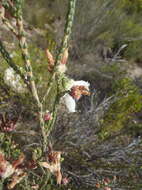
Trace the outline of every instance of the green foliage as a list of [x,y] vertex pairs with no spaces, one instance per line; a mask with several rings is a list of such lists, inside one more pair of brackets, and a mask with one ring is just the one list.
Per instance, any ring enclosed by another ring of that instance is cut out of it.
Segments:
[[[29,23],[33,25],[38,28],[45,29],[49,33],[55,34],[54,31],[55,28],[54,27],[55,22],[60,22],[61,17],[65,16],[66,14],[66,10],[68,3],[67,1],[63,0],[41,0],[37,2],[36,0],[30,0],[32,1],[26,0],[25,0],[24,11],[25,18],[28,22]],[[32,10],[33,11],[29,11],[29,6]]]
[[105,45],[109,47],[113,46],[114,42],[114,38],[113,33],[109,31],[105,31],[105,32],[100,33],[100,35],[98,35],[98,41],[102,41],[104,44]]
[[117,80],[117,79],[122,78],[122,75],[123,77],[126,73],[126,72],[125,68],[123,68],[121,67],[121,63],[117,62],[114,64],[109,64],[111,65],[107,64],[109,65],[103,65],[101,68],[101,72],[102,72],[108,75],[109,76],[111,76]]
[[[39,93],[39,97],[42,99],[45,93],[48,86],[48,83],[52,73],[48,72],[48,63],[47,58],[45,54],[45,51],[39,48],[38,48],[34,45],[30,45],[29,49],[30,55],[30,59],[32,64],[34,75],[34,79],[37,85],[38,93]],[[1,60],[0,77],[0,91],[1,93],[0,100],[6,102],[0,106],[7,107],[9,106],[8,101],[14,97],[15,96],[17,96],[18,97],[20,102],[24,104],[27,108],[27,110],[35,111],[35,105],[30,94],[28,92],[24,94],[17,94],[9,87],[5,84],[4,83],[3,78],[5,69],[9,67],[8,66],[4,59]],[[15,50],[14,49],[11,55],[13,60],[16,64],[22,73],[25,73],[24,68],[24,63],[21,56],[21,51],[18,49]],[[48,108],[48,110],[52,110],[53,108],[53,104],[55,100],[56,93],[56,84],[54,84],[54,86],[46,99],[45,104],[45,109]],[[51,42],[51,46],[49,46],[49,48],[52,52],[54,49]]]
[[141,62],[142,58],[142,55],[141,42],[142,44],[141,40],[138,40],[131,42],[126,50],[124,56],[125,54],[126,58],[133,60],[131,61]]
[[121,2],[123,2],[125,10],[126,10],[128,15],[129,14],[141,13],[142,9],[142,0],[133,1],[129,0],[124,0]]
[[[12,4],[11,4],[10,5],[8,0],[2,0],[2,4],[5,8],[5,9],[9,11],[12,16],[17,18],[17,17],[22,15],[22,11],[23,1],[25,0],[14,0],[12,3]],[[15,6],[12,6],[12,5],[13,4]]]
[[124,128],[127,121],[131,118],[132,114],[133,114],[141,110],[142,108],[142,96],[140,93],[138,88],[134,85],[130,79],[126,78],[125,78],[118,81],[117,81],[113,88],[115,93],[116,93],[116,101],[112,104],[103,121],[101,132],[99,134],[102,139],[104,139],[113,135],[114,134],[116,134],[121,131],[120,130]]
[[141,19],[142,13],[141,9],[142,5],[142,0],[135,1],[125,0],[114,0],[116,1],[110,0],[106,1],[104,0],[100,1],[98,0],[94,1],[88,0],[88,4],[86,6],[86,2],[87,1],[83,0],[79,2],[79,6],[82,9],[78,9],[76,21],[76,25],[78,26],[76,30],[75,43],[78,44],[79,52],[82,56],[85,52],[94,52],[94,50],[98,51],[98,47],[106,47],[111,48],[114,55],[120,47],[124,44],[128,44],[126,55],[124,49],[120,54],[128,59],[132,59],[132,55],[134,60],[141,59],[141,54],[140,56],[141,48],[141,40],[142,28]]
[[127,126],[126,130],[128,131],[126,132],[134,136],[138,136],[142,134],[142,124],[137,122],[136,120],[136,122],[130,121]]
[[12,137],[11,135],[0,132],[0,145],[1,143],[0,150],[1,150],[3,151],[5,156],[8,158],[12,158],[14,160],[18,158],[20,156],[21,152],[20,148],[19,148],[18,144],[15,143],[13,139],[12,141]]

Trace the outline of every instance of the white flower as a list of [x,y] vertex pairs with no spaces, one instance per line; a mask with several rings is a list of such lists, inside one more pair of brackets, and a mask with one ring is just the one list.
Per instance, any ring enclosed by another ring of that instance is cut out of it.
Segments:
[[78,100],[80,99],[82,95],[90,95],[89,89],[90,83],[82,80],[78,81],[75,81],[72,79],[68,81],[65,88],[68,91],[70,91],[70,93],[66,93],[63,97],[63,99],[62,97],[63,101],[67,108],[69,112],[76,112],[76,101],[74,100]]
[[90,83],[82,80],[78,80],[80,81],[74,81],[72,87],[75,86],[84,86],[88,91],[89,89]]
[[70,96],[67,92],[62,98],[64,103],[66,106],[69,112],[76,112],[75,107],[76,109],[76,103],[74,99],[73,100],[72,96]]
[[82,80],[76,81],[72,79],[71,80],[70,79],[66,85],[66,90],[71,90],[72,87],[77,86],[84,86],[88,91],[89,89],[90,83]]
[[15,91],[19,93],[22,93],[26,91],[26,86],[25,88],[24,84],[22,84],[20,80],[21,80],[20,75],[16,74],[14,70],[10,67],[11,68],[6,69],[4,73],[4,82],[9,86]]

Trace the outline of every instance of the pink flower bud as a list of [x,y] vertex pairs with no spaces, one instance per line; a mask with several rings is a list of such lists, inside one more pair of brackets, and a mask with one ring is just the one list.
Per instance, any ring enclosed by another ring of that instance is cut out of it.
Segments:
[[46,51],[46,56],[48,60],[48,71],[51,72],[52,72],[55,64],[55,60],[54,60],[53,56],[47,48]]
[[68,56],[68,49],[66,49],[63,55],[61,62],[61,64],[67,64]]
[[107,187],[105,187],[104,190],[111,190],[111,188]]
[[51,116],[50,112],[47,112],[45,113],[43,119],[44,117],[44,121],[47,121],[52,120],[52,114]]

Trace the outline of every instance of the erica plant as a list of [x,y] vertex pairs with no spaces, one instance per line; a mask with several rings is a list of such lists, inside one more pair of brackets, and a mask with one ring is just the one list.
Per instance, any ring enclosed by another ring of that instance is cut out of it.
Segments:
[[[66,73],[68,61],[69,40],[71,34],[75,11],[76,0],[69,0],[69,9],[67,17],[66,22],[63,39],[60,47],[55,55],[52,55],[47,46],[45,53],[47,60],[47,76],[49,72],[50,74],[49,81],[48,81],[46,89],[44,89],[45,93],[43,97],[40,97],[34,75],[35,75],[31,62],[26,35],[23,22],[23,17],[22,12],[23,0],[0,0],[0,18],[2,22],[17,39],[21,52],[21,56],[23,63],[22,69],[20,69],[16,62],[14,62],[12,58],[3,43],[1,38],[0,41],[0,51],[3,57],[7,63],[9,67],[5,72],[4,77],[5,83],[18,93],[26,93],[27,91],[32,95],[34,104],[36,105],[38,112],[38,117],[40,132],[42,137],[41,142],[42,140],[41,150],[42,150],[40,158],[36,161],[35,159],[37,167],[43,167],[49,169],[45,171],[52,173],[56,178],[57,184],[60,184],[64,182],[66,178],[62,178],[61,167],[61,151],[54,151],[50,142],[49,141],[50,132],[52,131],[57,115],[57,109],[60,103],[61,98],[66,105],[69,112],[76,112],[76,102],[80,99],[82,95],[89,95],[89,83],[84,81],[75,81],[67,76]],[[19,165],[23,164],[26,160],[24,156],[19,158],[21,160],[16,166],[5,159],[4,153],[0,152],[0,175],[2,179],[11,178],[11,183],[7,185],[9,189],[13,188],[19,182],[27,175],[30,168],[24,165],[23,167],[19,169]],[[15,129],[16,121],[12,121],[4,120],[3,116],[1,116],[1,129],[5,132],[10,132]],[[50,103],[52,104],[52,109],[48,108],[45,103],[51,91],[56,85],[55,101]]]

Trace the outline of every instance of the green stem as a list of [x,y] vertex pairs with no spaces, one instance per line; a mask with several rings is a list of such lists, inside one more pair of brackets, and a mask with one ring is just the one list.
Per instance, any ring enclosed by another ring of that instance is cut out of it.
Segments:
[[56,73],[56,67],[59,65],[65,50],[68,48],[69,40],[71,35],[73,23],[74,19],[76,3],[76,0],[70,0],[69,9],[69,11],[67,17],[66,25],[63,39],[60,49],[59,53],[56,58],[55,68],[54,69],[54,74],[52,76],[51,81],[49,85],[49,87],[47,91],[46,95],[45,95],[43,100],[45,100],[48,95],[53,84],[54,79],[55,81],[56,75],[57,74],[58,74],[57,76],[57,80],[58,90],[54,105],[53,114],[53,120],[50,125],[49,128],[47,135],[49,136],[49,135],[52,130],[56,119],[56,115],[58,106],[60,99],[59,83],[60,79],[60,73]]
[[42,146],[43,153],[45,153],[47,148],[47,137],[45,129],[45,123],[43,117],[43,110],[42,103],[39,111],[39,119],[40,125],[42,136],[43,141]]
[[57,116],[57,112],[58,104],[56,104],[56,105],[52,113],[53,113],[53,119],[52,120],[47,127],[48,129],[47,133],[47,137],[49,137],[50,133],[52,130],[56,120]]
[[70,0],[69,9],[69,11],[67,17],[66,25],[64,33],[64,36],[61,46],[59,53],[57,56],[56,61],[56,65],[59,65],[65,50],[68,48],[69,40],[71,35],[73,23],[75,14],[76,2],[78,0]]
[[17,19],[17,24],[19,36],[19,45],[21,49],[22,53],[22,56],[25,64],[25,68],[28,80],[31,88],[32,94],[35,100],[36,101],[39,108],[41,107],[41,105],[37,91],[37,90],[34,79],[33,80],[33,75],[32,68],[29,56],[27,43],[26,40],[25,33],[23,25],[23,21],[22,17],[18,18]]
[[17,37],[18,37],[17,31],[15,30],[14,26],[12,26],[7,18],[5,18],[5,8],[3,7],[1,7],[0,12],[0,17],[2,20],[3,24],[5,24],[10,31]]
[[32,95],[35,100],[36,103],[38,108],[39,118],[40,127],[42,135],[43,141],[42,145],[43,151],[44,154],[46,150],[47,141],[45,129],[45,123],[43,117],[43,105],[40,101],[39,97],[33,75],[32,67],[30,59],[30,56],[28,51],[28,47],[26,39],[25,32],[23,24],[22,9],[22,0],[15,0],[16,2],[16,20],[17,24],[19,45],[22,53],[23,60],[25,64],[25,68],[27,76],[30,86]]
[[23,80],[25,83],[26,84],[28,85],[28,83],[24,75],[24,73],[23,75],[17,66],[13,61],[11,57],[10,56],[10,55],[5,48],[1,40],[0,41],[0,51],[3,57],[9,66],[12,67],[15,72],[20,75],[20,76]]
[[66,27],[65,28],[63,40],[61,45],[60,50],[56,58],[56,61],[54,69],[53,74],[48,85],[48,88],[43,98],[42,102],[44,102],[45,101],[47,96],[48,96],[51,89],[54,81],[56,77],[57,73],[56,72],[56,67],[59,65],[65,50],[68,48],[68,45],[70,37],[72,30],[73,23],[74,19],[76,4],[76,1],[78,0],[70,0],[69,9],[69,11],[67,15]]

